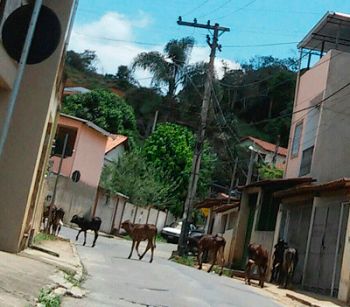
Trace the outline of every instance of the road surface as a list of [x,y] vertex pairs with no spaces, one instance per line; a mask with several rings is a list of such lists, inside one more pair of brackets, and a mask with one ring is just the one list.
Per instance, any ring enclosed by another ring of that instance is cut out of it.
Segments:
[[[149,255],[147,254],[142,261],[137,260],[136,251],[131,260],[127,259],[132,242],[121,239],[115,239],[99,236],[95,248],[91,248],[92,234],[88,235],[86,247],[82,246],[83,236],[82,233],[77,246],[78,252],[88,273],[87,279],[83,286],[88,292],[87,296],[82,299],[64,298],[62,306],[85,307],[109,306],[134,307],[142,306],[177,307],[201,307],[248,306],[271,307],[280,306],[270,298],[263,296],[255,291],[253,287],[246,286],[240,281],[207,273],[193,268],[178,264],[168,260],[171,252],[177,246],[158,242],[153,263],[149,263]],[[73,240],[77,232],[72,229],[64,228],[60,234]]]

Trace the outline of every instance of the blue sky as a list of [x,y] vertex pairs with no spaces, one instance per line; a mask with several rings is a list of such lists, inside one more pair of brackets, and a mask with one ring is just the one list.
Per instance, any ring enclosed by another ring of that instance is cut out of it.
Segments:
[[[208,19],[221,25],[231,28],[231,32],[226,33],[219,39],[224,49],[218,55],[217,66],[223,58],[233,68],[240,62],[244,61],[255,55],[272,55],[278,57],[296,56],[296,43],[288,44],[279,46],[247,47],[253,45],[284,43],[298,42],[327,11],[350,13],[350,1],[342,0],[295,0],[291,1],[281,0],[195,0],[191,1],[181,0],[130,0],[126,1],[116,0],[80,0],[73,30],[70,48],[79,51],[86,49],[96,50],[99,60],[98,66],[100,71],[112,73],[117,70],[118,65],[129,65],[136,54],[144,51],[157,50],[161,51],[166,42],[171,39],[192,36],[196,39],[197,46],[193,50],[191,62],[208,59],[209,49],[205,44],[206,30],[183,27],[176,24],[179,15],[183,15],[183,20],[192,21],[195,16],[199,22],[206,23]],[[138,71],[137,78],[148,80],[149,75],[145,72]]]

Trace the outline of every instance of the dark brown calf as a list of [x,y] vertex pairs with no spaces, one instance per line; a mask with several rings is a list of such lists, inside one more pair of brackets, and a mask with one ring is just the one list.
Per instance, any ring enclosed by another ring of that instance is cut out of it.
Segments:
[[287,248],[284,252],[282,270],[283,276],[284,277],[280,280],[282,285],[282,280],[283,278],[283,284],[284,288],[287,288],[288,284],[292,281],[297,263],[298,263],[298,253],[296,249],[294,248]]
[[[130,253],[127,259],[130,259],[132,255],[135,244],[136,242],[136,251],[138,255],[140,260],[142,259],[149,249],[151,249],[151,255],[150,264],[153,260],[153,256],[156,245],[156,241],[157,229],[154,224],[134,224],[127,220],[122,223],[121,227],[126,230],[129,235],[132,239],[132,245]],[[138,248],[141,241],[144,241],[148,239],[148,243],[144,252],[141,256],[138,249]]]
[[224,251],[226,242],[224,238],[222,236],[214,235],[205,235],[199,240],[198,245],[198,251],[197,258],[200,271],[202,268],[202,257],[204,252],[206,251],[209,253],[211,250],[213,253],[213,258],[212,263],[208,271],[208,273],[211,271],[217,260],[218,254],[219,252],[221,256],[221,270],[219,274],[220,275],[222,275],[223,271],[224,261]]
[[268,253],[266,249],[261,246],[263,245],[257,244],[249,244],[248,249],[248,260],[246,265],[245,278],[245,283],[249,285],[250,285],[251,271],[254,266],[258,266],[259,280],[259,285],[262,289],[263,288],[266,275],[266,273],[268,265]]

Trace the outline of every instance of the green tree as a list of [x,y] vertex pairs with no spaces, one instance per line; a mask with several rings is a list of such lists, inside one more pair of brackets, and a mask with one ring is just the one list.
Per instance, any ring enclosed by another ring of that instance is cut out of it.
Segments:
[[132,107],[124,101],[124,99],[106,90],[94,90],[88,93],[67,96],[64,101],[62,111],[64,113],[78,117],[91,121],[100,127],[112,133],[124,134],[129,137],[132,145],[137,139],[137,134],[135,114]]
[[[183,204],[187,194],[188,182],[191,170],[194,145],[195,145],[195,139],[193,133],[185,127],[174,124],[166,123],[158,125],[156,130],[145,142],[143,150],[146,160],[157,168],[168,174],[168,180],[177,183],[177,188],[174,192],[177,201],[176,206],[171,210],[175,215],[180,216],[182,212]],[[202,157],[202,161],[197,195],[200,197],[206,196],[208,190],[214,165],[216,158],[207,144],[206,145]]]
[[137,149],[129,153],[127,153],[118,160],[118,162],[113,162],[105,167],[102,173],[101,180],[101,186],[112,194],[117,192],[122,193],[128,196],[133,204],[141,206],[154,205],[161,209],[167,208],[171,209],[175,202],[173,192],[176,188],[176,183],[172,182],[169,180],[163,180],[168,177],[162,170],[158,169],[153,165],[147,162],[138,149]]
[[283,170],[279,169],[272,165],[269,165],[265,163],[261,163],[258,167],[259,176],[261,180],[271,179],[275,179],[282,178],[283,176]]
[[184,78],[184,74],[183,70],[188,62],[189,56],[194,44],[194,39],[190,37],[186,37],[179,40],[174,39],[168,42],[165,47],[163,54],[156,51],[140,53],[134,60],[133,68],[140,68],[148,70],[153,74],[153,83],[158,86],[162,85],[167,87],[167,98],[174,99],[178,85],[182,83]]
[[112,81],[115,86],[120,89],[125,91],[134,88],[138,83],[134,77],[132,70],[128,68],[130,67],[124,65],[120,65],[116,74],[115,75],[111,74],[107,74],[104,76],[107,81]]
[[125,99],[134,109],[136,114],[137,122],[137,126],[141,135],[146,138],[151,132],[151,129],[153,124],[155,113],[160,107],[162,102],[162,98],[159,92],[155,89],[143,87],[136,87],[127,91]]
[[72,50],[71,50],[67,52],[66,59],[66,64],[80,71],[88,73],[91,72],[96,72],[95,63],[97,59],[97,57],[95,51],[87,50],[81,53],[78,53]]

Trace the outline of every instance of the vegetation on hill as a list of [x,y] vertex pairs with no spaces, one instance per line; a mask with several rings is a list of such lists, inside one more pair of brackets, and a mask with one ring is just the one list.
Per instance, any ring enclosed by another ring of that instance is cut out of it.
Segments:
[[[128,164],[136,165],[132,176],[143,179],[142,172],[153,178],[153,183],[149,183],[150,191],[161,190],[158,199],[153,199],[148,196],[135,196],[135,200],[147,205],[150,201],[161,206],[165,198],[169,199],[167,206],[172,207],[173,212],[178,214],[185,197],[194,143],[194,135],[197,131],[207,68],[207,63],[187,64],[194,42],[192,38],[187,37],[179,40],[171,40],[165,47],[163,53],[157,52],[142,53],[136,57],[132,67],[120,66],[115,74],[102,75],[97,73],[94,67],[96,56],[94,52],[88,50],[82,53],[68,52],[66,74],[70,85],[84,86],[95,90],[88,95],[72,96],[66,99],[63,106],[63,111],[89,120],[114,133],[124,133],[133,137],[138,144],[137,153],[133,152],[125,156],[115,168],[120,170],[121,165],[126,168]],[[237,176],[242,184],[245,180],[245,175],[249,161],[249,152],[237,146],[240,138],[249,135],[274,143],[280,135],[280,145],[286,147],[288,142],[296,74],[296,62],[293,58],[279,59],[269,56],[257,56],[242,64],[239,70],[226,69],[222,78],[216,78],[212,85],[212,98],[207,129],[207,143],[200,180],[198,197],[207,196],[208,186],[212,183],[229,186],[235,158],[239,159]],[[153,76],[153,88],[140,87],[132,72],[137,68],[147,69]],[[265,178],[280,177],[281,173],[275,169],[262,166],[259,171]],[[113,180],[114,189],[122,189],[123,184],[119,180],[129,180],[125,173],[118,173]],[[118,88],[122,93],[123,99],[107,92]],[[158,129],[151,135],[154,119],[158,113]],[[127,190],[128,183],[122,193],[138,195],[135,191]],[[172,189],[174,198],[167,194]]]

